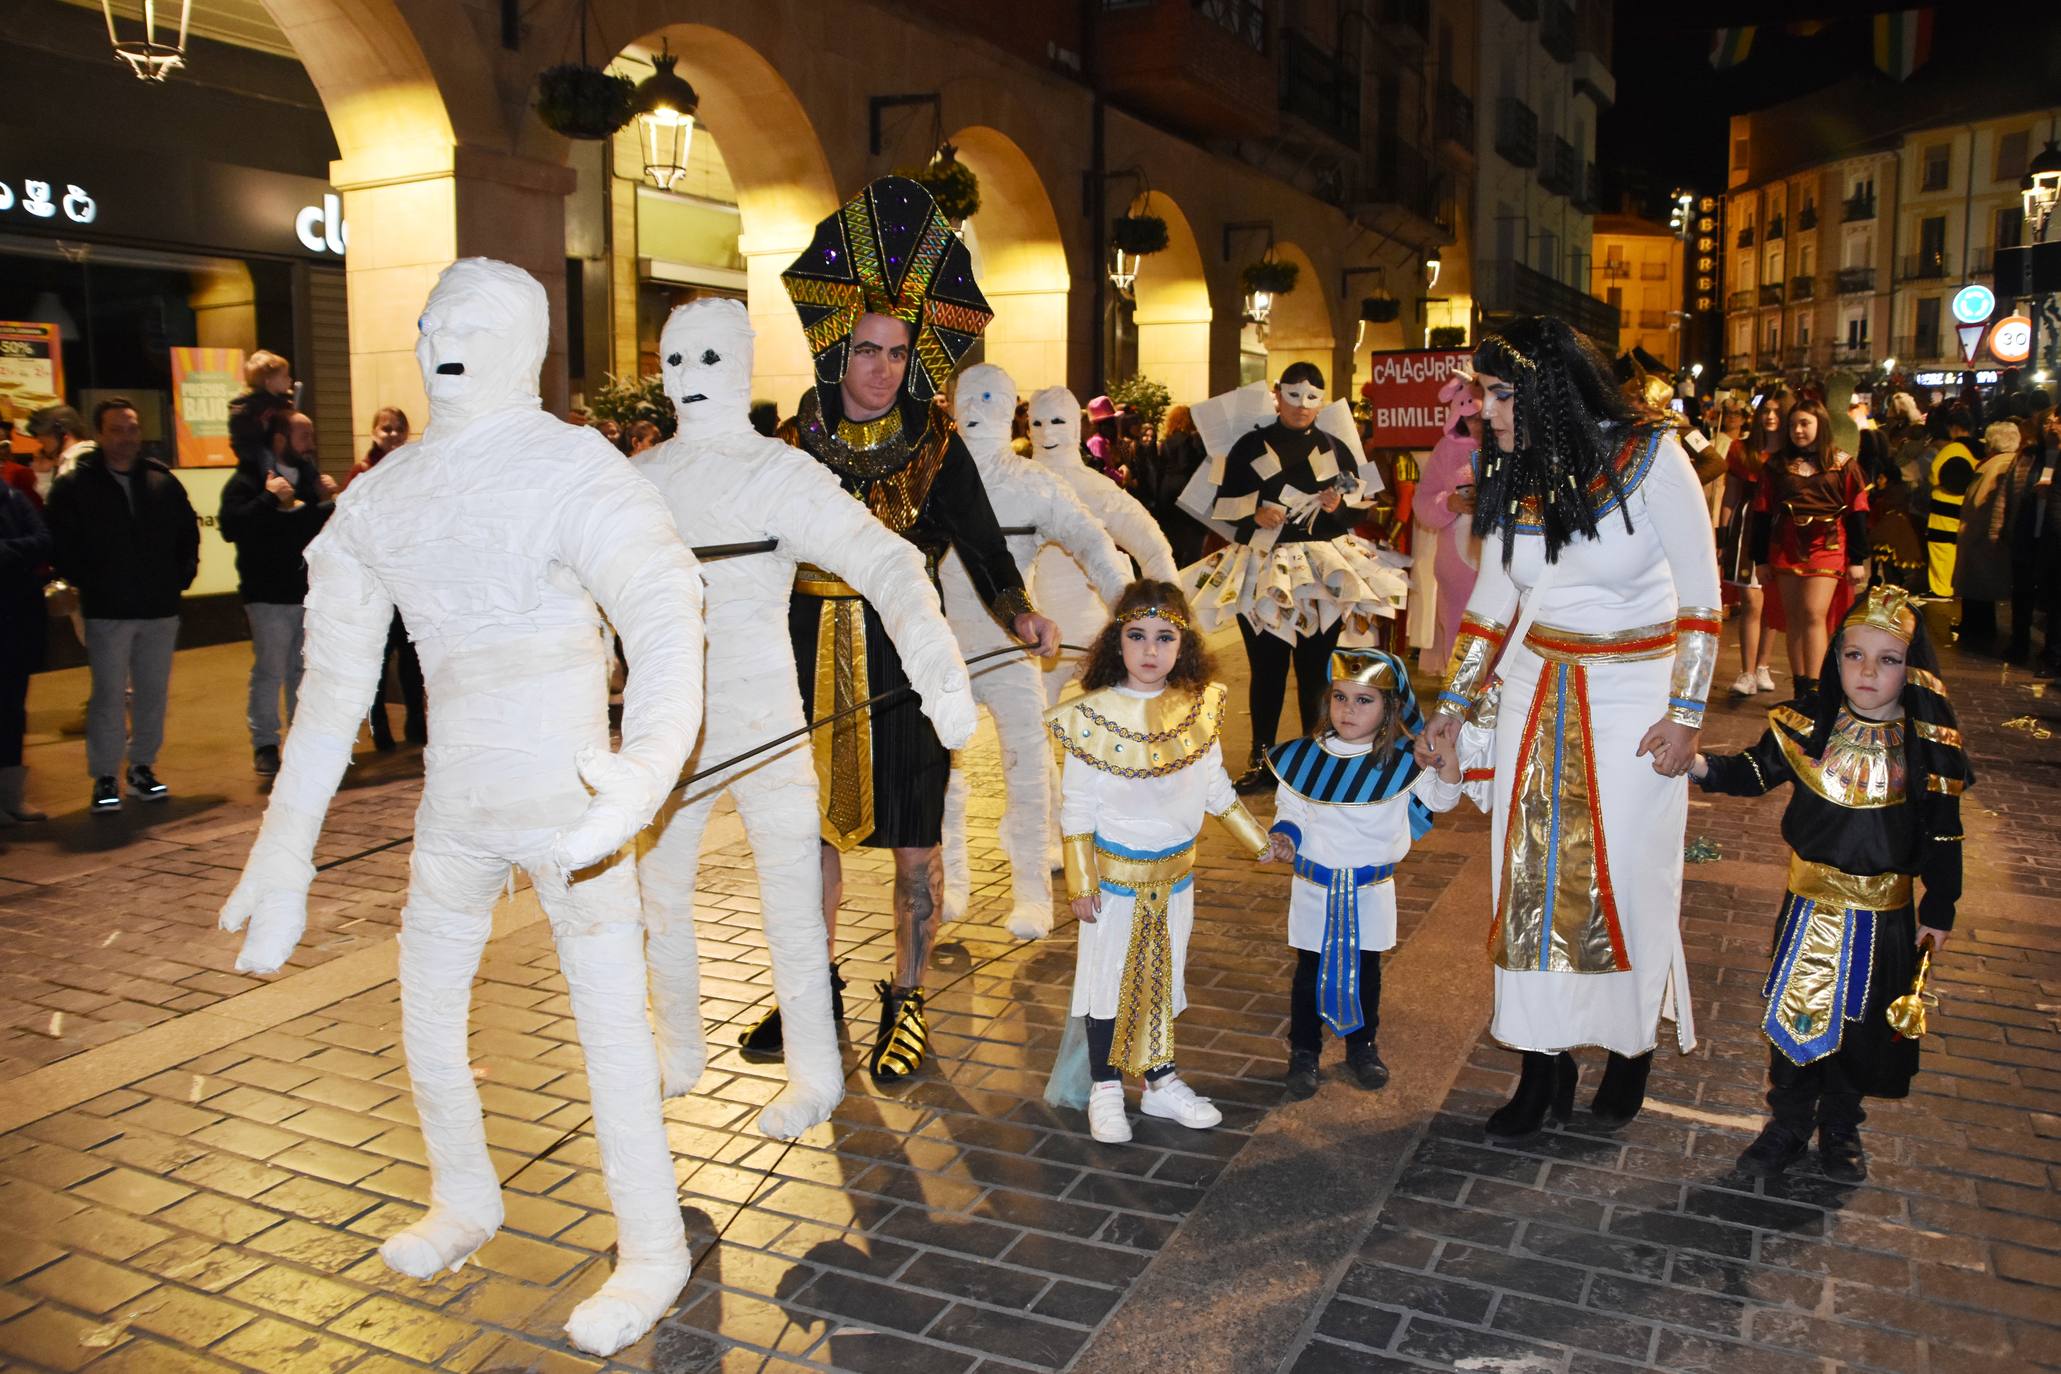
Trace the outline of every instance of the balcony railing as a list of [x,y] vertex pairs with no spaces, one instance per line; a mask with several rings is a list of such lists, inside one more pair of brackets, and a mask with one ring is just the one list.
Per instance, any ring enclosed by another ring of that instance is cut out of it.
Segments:
[[1783,238],[1785,233],[1785,221],[1782,215],[1776,214],[1769,220],[1766,231],[1766,239],[1771,242]]
[[1899,337],[1894,340],[1890,355],[1900,360],[1917,361],[1935,361],[1947,358],[1951,354],[1955,362],[1959,361],[1959,353],[1950,346],[1943,348],[1939,335],[1917,333],[1910,336]]
[[1871,267],[1851,267],[1839,269],[1836,279],[1838,293],[1842,295],[1869,293],[1875,291],[1875,269]]
[[1603,196],[1601,170],[1595,162],[1589,162],[1583,165],[1576,187],[1575,200],[1577,208],[1586,213],[1594,214],[1603,210]]
[[1472,98],[1453,84],[1447,83],[1439,88],[1436,111],[1436,128],[1438,137],[1459,147],[1471,158],[1474,152],[1475,124],[1475,108]]
[[1800,231],[1811,231],[1817,227],[1818,217],[1815,205],[1807,203],[1798,214],[1798,227]]
[[1854,341],[1836,341],[1831,349],[1831,359],[1835,364],[1864,364],[1871,363],[1873,359],[1873,346],[1865,339]]
[[1540,187],[1554,194],[1565,195],[1573,191],[1577,165],[1573,147],[1566,139],[1555,136],[1543,148],[1537,180]]
[[1360,135],[1360,85],[1352,70],[1299,31],[1284,28],[1279,35],[1280,65],[1279,109],[1284,113],[1296,116],[1338,142],[1357,149]]
[[1799,275],[1791,278],[1789,282],[1789,300],[1794,301],[1810,300],[1814,297],[1815,285],[1815,278],[1809,275]]
[[1540,44],[1557,62],[1568,63],[1573,61],[1576,48],[1576,26],[1574,8],[1562,0],[1543,0],[1541,11]]
[[1903,280],[1942,280],[1947,274],[1944,250],[1919,253],[1905,257],[1900,264],[1899,278]]
[[1740,248],[1752,247],[1756,241],[1755,229],[1752,224],[1742,225],[1738,232],[1735,245]]
[[1758,289],[1758,301],[1761,306],[1781,306],[1784,302],[1784,288],[1781,282],[1762,284]]
[[[1190,0],[1195,12],[1224,30],[1236,36],[1257,52],[1267,52],[1266,7],[1263,0]],[[1105,0],[1105,8],[1116,7]]]
[[1790,369],[1803,368],[1812,362],[1812,346],[1806,342],[1792,346],[1783,351],[1783,366]]
[[1550,315],[1561,318],[1614,353],[1618,339],[1620,311],[1604,301],[1515,261],[1499,261],[1487,265],[1488,271],[1477,276],[1478,290],[1485,276],[1486,293],[1478,297],[1485,310],[1496,316],[1523,315]]
[[1994,267],[1994,255],[1992,249],[1978,249],[1972,255],[1967,273],[1972,277],[1987,277],[1993,275]]
[[1529,169],[1537,166],[1539,146],[1537,116],[1529,106],[1511,95],[1498,98],[1496,110],[1495,151],[1514,167]]
[[1268,25],[1270,7],[1259,0],[1102,0],[1095,22],[1093,76],[1114,103],[1194,137],[1267,138],[1277,133],[1280,66],[1273,58]]
[[1368,189],[1368,198],[1377,203],[1397,206],[1429,223],[1436,219],[1436,184],[1430,163],[1418,149],[1389,138],[1377,146],[1373,178]]
[[1726,301],[1728,312],[1738,312],[1752,309],[1755,301],[1755,293],[1751,288],[1735,290],[1728,294]]
[[1876,214],[1876,199],[1872,196],[1855,196],[1847,199],[1844,203],[1843,218],[1845,222],[1855,222],[1873,220]]
[[1612,280],[1629,279],[1632,273],[1632,268],[1630,262],[1623,260],[1606,260],[1601,266],[1605,277]]
[[1641,310],[1638,315],[1638,326],[1643,330],[1654,330],[1667,328],[1667,312],[1663,310]]

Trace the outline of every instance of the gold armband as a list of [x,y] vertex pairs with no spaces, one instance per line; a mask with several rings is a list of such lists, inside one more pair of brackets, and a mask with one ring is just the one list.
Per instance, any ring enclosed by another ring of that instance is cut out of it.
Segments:
[[1216,819],[1226,827],[1235,843],[1245,848],[1257,858],[1263,858],[1271,851],[1271,838],[1240,801],[1236,801],[1224,811],[1216,814]]
[[1064,836],[1062,841],[1066,888],[1069,901],[1094,894],[1099,885],[1094,836],[1092,831]]
[[1668,719],[1692,727],[1701,727],[1718,657],[1721,613],[1718,609],[1684,606],[1679,610],[1676,622],[1676,643],[1667,713]]
[[1435,708],[1438,714],[1462,716],[1471,708],[1482,693],[1508,630],[1506,625],[1468,614],[1464,615],[1449,660],[1445,681]]

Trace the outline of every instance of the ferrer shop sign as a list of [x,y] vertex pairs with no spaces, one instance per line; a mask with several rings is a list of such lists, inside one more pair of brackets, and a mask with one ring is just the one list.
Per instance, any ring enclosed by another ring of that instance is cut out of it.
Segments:
[[1427,449],[1437,444],[1449,419],[1437,393],[1456,371],[1471,364],[1470,349],[1375,353],[1369,356],[1370,374],[1360,392],[1369,404],[1372,427],[1366,446]]
[[321,204],[302,207],[295,220],[295,232],[303,246],[313,253],[330,253],[341,257],[346,250],[347,233],[339,197],[333,193],[324,193]]
[[97,203],[81,186],[63,182],[60,187],[47,180],[23,179],[19,195],[11,183],[0,179],[0,216],[20,214],[39,219],[52,220],[62,213],[65,220],[82,225],[91,224],[98,215]]

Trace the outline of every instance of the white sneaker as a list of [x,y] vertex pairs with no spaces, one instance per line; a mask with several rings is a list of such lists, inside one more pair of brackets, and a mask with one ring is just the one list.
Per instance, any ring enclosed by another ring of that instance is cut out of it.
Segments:
[[1174,1073],[1155,1081],[1148,1080],[1140,1107],[1146,1115],[1169,1119],[1191,1129],[1205,1129],[1222,1123],[1222,1114],[1208,1099],[1200,1096]]
[[1754,679],[1757,690],[1771,692],[1777,689],[1769,667],[1764,665],[1756,669]]
[[1093,1083],[1087,1107],[1087,1115],[1092,1139],[1104,1143],[1129,1143],[1134,1136],[1127,1116],[1123,1084],[1119,1080]]
[[1758,689],[1754,674],[1750,672],[1743,672],[1733,682],[1730,689],[1732,695],[1742,697],[1751,697]]

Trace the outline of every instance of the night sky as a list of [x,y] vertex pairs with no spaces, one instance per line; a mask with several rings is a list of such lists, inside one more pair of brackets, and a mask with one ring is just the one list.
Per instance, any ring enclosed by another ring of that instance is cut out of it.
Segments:
[[[1665,197],[1678,184],[1716,193],[1724,187],[1728,117],[1813,93],[1852,75],[1872,72],[1872,13],[1898,6],[1789,3],[1655,3],[1651,0],[1617,0],[1614,63],[1618,100],[1599,125],[1598,162],[1621,176],[1618,189],[1635,197],[1635,208],[1665,218]],[[2051,62],[2061,31],[2054,4],[2008,2],[1937,7],[1931,60],[1902,86],[1877,73],[1869,83],[1888,109],[1933,94],[1941,84],[1986,79],[2001,59],[2017,64],[2011,85],[2026,85],[2035,65],[2028,54],[2042,51]],[[1748,61],[1723,73],[1711,68],[1710,54],[1716,25],[1759,23]],[[2061,105],[2061,68],[2047,65],[2046,100]],[[1809,14],[1823,15],[1824,28],[1812,36],[1787,31]]]

